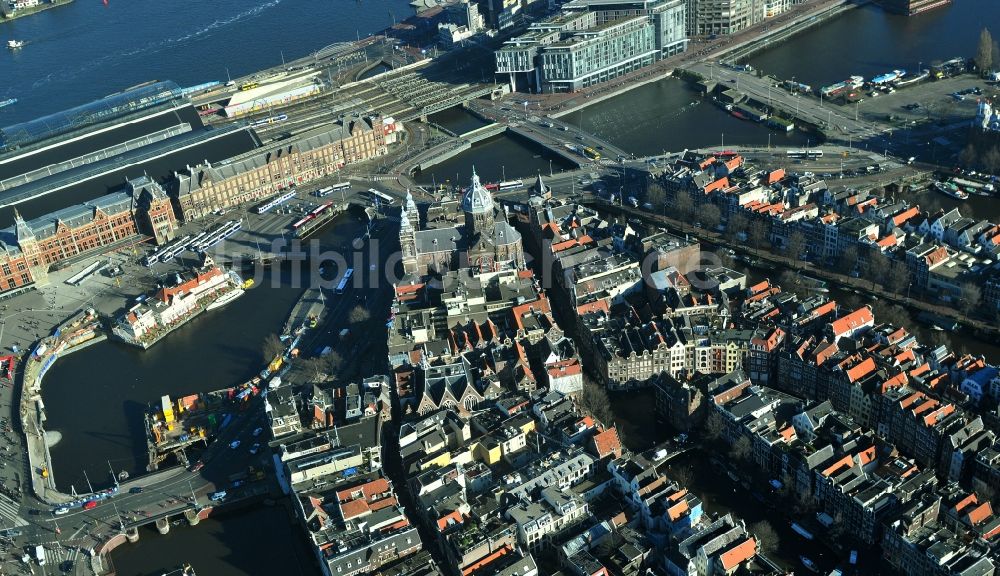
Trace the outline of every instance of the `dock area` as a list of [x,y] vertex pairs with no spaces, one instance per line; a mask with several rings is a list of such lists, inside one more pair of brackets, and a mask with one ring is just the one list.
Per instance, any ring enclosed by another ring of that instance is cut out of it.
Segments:
[[31,486],[38,499],[51,504],[60,504],[70,501],[71,497],[57,490],[52,472],[49,444],[44,427],[45,417],[44,405],[41,396],[41,385],[45,374],[58,358],[106,337],[100,320],[95,310],[90,308],[73,315],[70,319],[56,327],[51,335],[39,340],[31,352],[22,357],[20,419],[26,440]]

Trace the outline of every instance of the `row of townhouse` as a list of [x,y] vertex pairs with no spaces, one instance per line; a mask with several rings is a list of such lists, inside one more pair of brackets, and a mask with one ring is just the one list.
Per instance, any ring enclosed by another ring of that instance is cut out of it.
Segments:
[[675,378],[690,374],[728,372],[744,364],[756,340],[764,341],[766,334],[729,327],[729,298],[747,286],[744,274],[702,261],[698,243],[634,223],[610,222],[591,210],[571,203],[546,200],[536,193],[527,202],[513,207],[529,249],[546,270],[551,270],[553,304],[574,321],[573,329],[583,357],[593,360],[585,365],[592,375],[609,389],[621,390],[652,385],[653,377],[663,373]]
[[[881,253],[906,264],[910,276],[904,284],[947,300],[958,301],[963,295],[963,286],[970,283],[982,286],[995,274],[1000,250],[1000,224],[963,217],[958,209],[928,213],[915,206],[848,189],[835,191],[813,175],[790,175],[781,170],[769,172],[756,168],[734,153],[720,153],[704,156],[689,151],[659,177],[659,182],[671,197],[681,194],[689,196],[697,206],[714,202],[727,221],[737,214],[745,215],[754,225],[763,227],[770,242],[777,246],[794,245],[803,252],[795,256],[829,264],[836,262],[845,254],[856,254],[859,262],[852,273],[864,273],[864,263]],[[985,302],[1000,304],[993,291],[986,289]]]
[[[730,439],[746,438],[754,447],[748,458],[780,481],[797,500],[817,512],[817,519],[834,539],[848,536],[865,545],[880,545],[885,559],[907,572],[920,575],[993,573],[995,560],[986,556],[996,535],[1000,533],[1000,517],[994,516],[988,502],[979,504],[976,494],[964,491],[954,481],[940,486],[934,471],[920,468],[913,460],[898,455],[895,447],[882,441],[845,414],[838,412],[829,401],[807,404],[767,388],[746,386],[710,405],[725,422]],[[938,515],[942,498],[955,500],[951,514]],[[937,507],[928,512],[929,504]],[[934,553],[945,549],[947,554]]]
[[967,482],[977,451],[992,444],[995,436],[988,422],[1000,397],[1000,370],[981,357],[955,354],[942,346],[926,347],[905,329],[877,323],[872,310],[866,306],[850,311],[839,308],[835,301],[816,296],[802,301],[768,289],[766,297],[750,306],[745,303],[741,314],[754,313],[759,309],[769,310],[774,333],[783,335],[779,345],[759,348],[755,361],[769,386],[795,396],[815,401],[829,400],[833,407],[888,441],[921,465],[951,480]]

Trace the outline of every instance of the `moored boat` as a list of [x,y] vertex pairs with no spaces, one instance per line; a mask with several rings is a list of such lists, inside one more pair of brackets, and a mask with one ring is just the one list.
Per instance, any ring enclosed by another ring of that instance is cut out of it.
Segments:
[[26,42],[18,40],[12,39],[7,41],[7,47],[11,50],[16,50],[22,48]]
[[968,193],[960,189],[958,186],[951,182],[935,182],[933,186],[937,190],[950,197],[960,200],[966,200],[968,197]]
[[225,293],[213,302],[206,306],[206,310],[213,310],[222,307],[243,295],[245,291],[242,287],[237,287]]

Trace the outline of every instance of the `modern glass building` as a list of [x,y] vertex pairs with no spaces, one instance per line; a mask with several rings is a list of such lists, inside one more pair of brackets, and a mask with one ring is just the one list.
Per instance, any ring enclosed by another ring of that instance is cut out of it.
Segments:
[[686,51],[686,0],[574,0],[562,6],[560,15],[531,25],[526,33],[507,41],[501,49],[495,52],[496,72],[507,76],[514,91],[519,89],[540,92],[561,92],[572,91],[606,81],[651,64],[659,59]]
[[107,96],[99,100],[39,118],[0,129],[0,152],[6,152],[66,133],[121,117],[163,103],[182,98],[181,88],[172,81],[150,83]]

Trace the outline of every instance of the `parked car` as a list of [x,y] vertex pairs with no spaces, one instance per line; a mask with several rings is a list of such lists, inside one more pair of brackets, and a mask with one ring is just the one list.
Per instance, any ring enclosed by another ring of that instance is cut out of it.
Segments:
[[260,449],[260,444],[258,443],[254,443],[250,449],[249,452],[254,455],[258,453]]
[[239,447],[241,443],[240,440],[235,440],[230,443],[230,448],[235,450]]
[[142,486],[134,486],[136,487],[132,487],[129,491],[130,494],[140,494],[144,491]]

